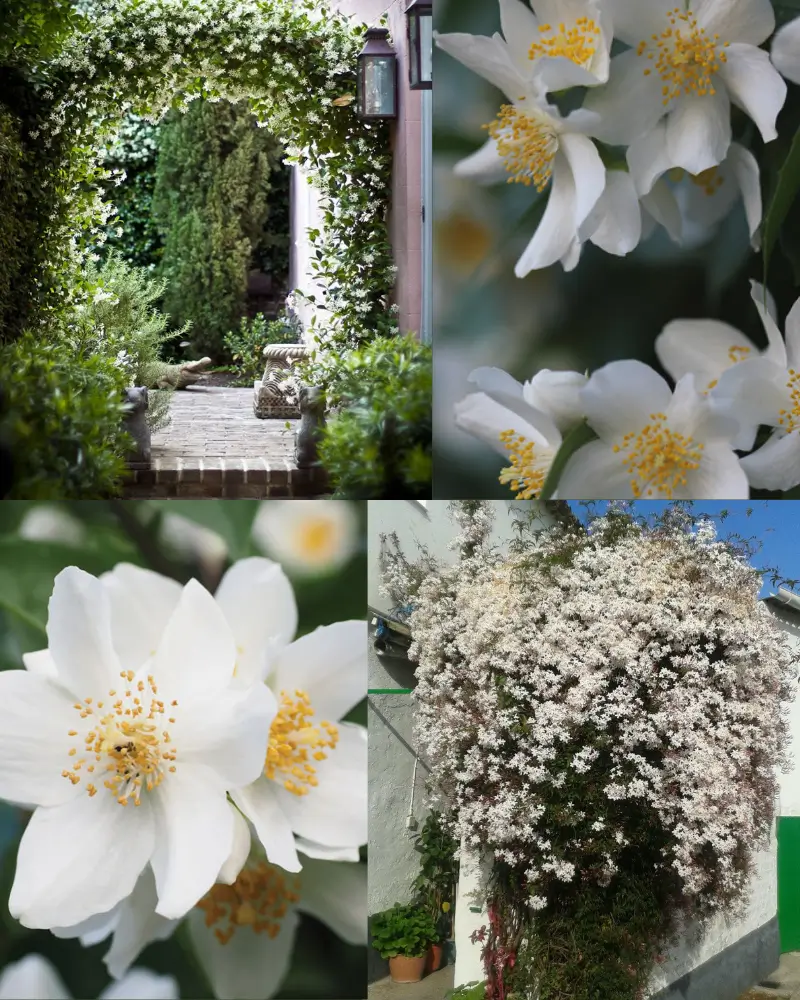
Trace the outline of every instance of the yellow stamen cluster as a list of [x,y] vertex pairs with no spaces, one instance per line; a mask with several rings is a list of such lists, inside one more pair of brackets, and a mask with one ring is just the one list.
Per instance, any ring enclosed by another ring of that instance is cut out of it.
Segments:
[[779,425],[788,432],[792,432],[800,427],[800,373],[793,369],[789,369],[789,380],[785,386],[790,389],[792,400],[792,408],[788,410],[785,409],[779,410]]
[[539,193],[545,189],[552,174],[552,163],[558,148],[558,138],[552,122],[541,114],[528,114],[513,105],[503,105],[496,119],[485,127],[496,142],[498,153],[505,162],[505,167],[510,176],[507,183],[521,183],[527,186],[534,185]]
[[335,549],[337,537],[337,527],[329,518],[307,518],[300,524],[296,534],[297,548],[305,555],[313,557],[321,557],[329,554]]
[[637,47],[637,54],[654,63],[643,71],[648,76],[655,70],[664,82],[662,89],[663,106],[667,106],[672,100],[682,94],[698,96],[715,95],[713,76],[728,59],[724,50],[730,43],[720,43],[720,35],[709,36],[704,28],[700,27],[694,14],[677,7],[668,12],[669,26],[659,34],[653,34],[649,40],[642,40]]
[[239,927],[249,926],[255,933],[266,933],[272,940],[280,933],[282,919],[286,914],[290,904],[299,901],[300,878],[290,878],[282,871],[264,862],[248,864],[241,872],[233,885],[216,884],[196,905],[204,912],[206,927],[218,925],[213,932],[222,945],[227,944]]
[[631,477],[630,484],[635,498],[658,496],[672,500],[675,490],[687,485],[687,473],[698,469],[703,457],[704,445],[668,428],[666,415],[662,413],[650,414],[650,422],[640,432],[625,435],[620,445],[615,445],[613,451],[622,455],[623,465]]
[[585,67],[589,65],[597,50],[597,40],[601,33],[600,27],[589,17],[581,17],[576,21],[574,26],[568,29],[563,22],[556,27],[549,24],[541,25],[538,30],[543,37],[533,42],[528,53],[531,60],[543,56],[563,56],[580,66]]
[[502,470],[499,480],[501,484],[509,485],[516,494],[516,499],[529,499],[536,498],[543,488],[546,476],[544,471],[536,466],[535,443],[530,441],[523,435],[518,435],[511,430],[501,432],[500,439],[509,453],[511,466]]
[[310,762],[310,757],[319,762],[328,756],[322,748],[334,749],[338,742],[338,729],[329,722],[322,722],[315,726],[309,723],[314,712],[308,694],[300,690],[295,690],[293,699],[287,691],[282,691],[279,711],[271,726],[264,772],[267,778],[275,779],[279,771],[286,776],[283,782],[285,788],[299,797],[308,794],[310,788],[317,785],[316,770]]
[[[735,364],[746,359],[751,352],[751,348],[746,346],[733,346],[728,350],[728,355],[731,365]],[[708,395],[709,392],[718,385],[719,380],[714,378],[707,386],[704,395]]]
[[[129,670],[120,672],[121,678],[129,685],[119,697],[116,690],[109,690],[109,699],[117,698],[105,708],[105,703],[88,698],[73,706],[82,720],[92,719],[83,737],[83,746],[70,748],[68,756],[77,758],[69,770],[62,771],[62,775],[74,784],[80,783],[82,768],[89,776],[97,770],[107,773],[102,785],[113,793],[120,805],[140,805],[142,789],[150,791],[161,783],[166,772],[175,772],[177,752],[170,744],[170,735],[161,717],[167,714],[165,703],[157,697],[157,687],[152,676],[133,685],[135,673]],[[97,788],[89,779],[85,787],[90,798],[97,793]],[[70,730],[68,736],[79,736],[78,730]],[[175,723],[174,716],[168,722]]]
[[717,167],[712,167],[696,175],[689,175],[692,182],[696,185],[703,189],[704,193],[708,196],[713,196],[723,184],[725,179],[721,176]]

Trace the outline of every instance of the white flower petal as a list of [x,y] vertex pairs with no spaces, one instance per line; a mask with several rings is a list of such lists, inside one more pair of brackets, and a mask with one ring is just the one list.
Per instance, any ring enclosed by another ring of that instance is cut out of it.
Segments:
[[539,22],[529,5],[521,0],[499,0],[501,27],[509,52],[519,71],[526,76],[532,66],[528,56],[531,45],[538,36]]
[[276,692],[302,690],[309,694],[314,712],[314,720],[336,722],[367,696],[367,625],[365,621],[350,620],[319,627],[282,650],[275,659],[271,685]]
[[37,954],[29,954],[20,960],[6,966],[0,974],[0,1000],[72,1000],[56,969],[47,959]]
[[289,909],[281,921],[279,934],[272,938],[265,934],[257,934],[249,927],[239,927],[224,946],[214,936],[214,929],[206,927],[203,913],[195,908],[189,916],[188,922],[196,954],[219,1000],[267,1000],[276,994],[289,969],[299,918],[295,909]]
[[512,431],[516,435],[520,435],[544,448],[551,447],[557,449],[561,442],[561,436],[554,427],[551,428],[556,437],[548,438],[539,427],[540,423],[546,427],[551,423],[545,415],[531,408],[529,419],[525,419],[483,393],[473,393],[455,405],[455,422],[458,427],[483,441],[506,458],[509,451],[499,435],[506,431]]
[[47,629],[49,650],[57,668],[59,682],[79,700],[105,692],[110,682],[117,682],[121,667],[113,646],[109,601],[103,584],[94,577],[75,567],[67,567],[56,576],[52,595],[50,599]]
[[278,784],[264,777],[243,788],[232,790],[230,794],[233,801],[254,826],[258,837],[267,854],[268,860],[290,872],[298,872],[301,867],[289,819],[284,812],[278,798]]
[[786,344],[777,325],[775,318],[774,304],[761,284],[751,280],[751,297],[756,307],[768,338],[769,346],[764,355],[780,367],[787,367],[787,357]]
[[[657,337],[655,343],[655,352],[662,366],[676,382],[689,373],[695,374],[698,387],[701,391],[718,378],[735,360],[740,361],[745,357],[755,357],[760,353],[751,340],[731,325],[715,320],[689,319],[671,321]],[[736,351],[732,357],[731,351],[736,348],[747,348],[746,352]]]
[[619,256],[625,256],[636,248],[641,238],[641,212],[638,198],[633,179],[626,170],[608,170],[606,177],[606,188],[584,224],[581,233],[585,232],[590,241],[608,253]]
[[728,443],[712,442],[706,445],[699,468],[688,472],[686,485],[677,491],[674,496],[679,499],[748,499],[750,494],[747,477],[736,455]]
[[794,83],[800,83],[800,17],[797,17],[781,27],[773,38],[771,46],[771,56],[773,64],[784,77]]
[[454,168],[455,176],[471,180],[478,184],[485,185],[495,184],[507,179],[509,175],[504,158],[498,152],[496,140],[490,139],[476,151],[458,162]]
[[652,413],[665,412],[670,402],[672,394],[665,380],[650,367],[639,361],[628,360],[609,363],[593,373],[586,386],[581,392],[581,404],[590,425],[600,437],[611,444],[628,433],[637,433],[650,422]]
[[366,945],[368,940],[367,887],[367,866],[363,864],[352,864],[313,860],[307,860],[303,868],[298,909],[313,916],[327,925],[342,939],[353,945]]
[[532,238],[515,266],[515,276],[522,278],[532,271],[549,266],[559,261],[569,250],[576,232],[576,211],[578,198],[573,173],[564,154],[559,151],[554,158],[553,174],[548,201],[542,218]]
[[765,143],[778,137],[775,125],[778,114],[786,101],[787,85],[771,62],[768,53],[751,45],[743,44],[733,44],[726,49],[727,59],[718,72],[724,81],[733,102],[743,109],[755,122]]
[[119,917],[110,949],[104,957],[104,962],[111,976],[117,979],[123,976],[141,953],[149,944],[169,938],[179,924],[179,920],[170,920],[158,915],[155,910],[158,901],[154,874],[148,865],[137,882],[133,891],[123,903],[119,910]]
[[149,801],[143,798],[140,807],[120,805],[113,794],[101,786],[96,795],[82,794],[58,806],[36,809],[21,839],[14,882],[9,899],[9,912],[25,926],[35,928],[65,927],[78,924],[96,914],[105,914],[132,891],[154,848],[155,826]]
[[785,368],[762,356],[751,361],[744,361],[725,371],[720,377],[718,385],[712,391],[709,398],[715,409],[739,421],[741,432],[734,440],[734,447],[738,450],[748,450],[753,446],[758,428],[761,424],[774,426],[778,424],[780,409],[790,409],[793,405],[790,392],[786,386],[787,375]]
[[182,587],[178,582],[155,572],[125,563],[116,565],[114,570],[100,577],[108,595],[110,608],[113,643],[123,669],[138,671],[146,661],[154,655],[170,617],[180,601]]
[[538,372],[523,388],[524,399],[529,405],[551,417],[559,431],[564,433],[582,420],[583,416],[580,400],[580,390],[587,384],[587,377],[579,372],[565,371],[554,371],[545,369]]
[[661,121],[651,130],[645,133],[631,143],[626,154],[628,165],[639,195],[646,195],[651,191],[658,178],[672,167],[667,150],[666,137],[666,121]]
[[722,41],[737,43],[744,42],[756,46],[761,45],[773,32],[775,25],[774,11],[769,0],[701,0],[692,4],[699,24],[706,29],[708,34],[719,34]]
[[724,88],[718,88],[716,93],[703,96],[681,96],[673,102],[667,120],[667,154],[672,166],[678,166],[696,175],[713,166],[720,164],[727,155],[731,140],[730,103]]
[[25,668],[30,672],[53,680],[57,680],[57,669],[49,649],[45,649],[32,652],[24,653],[22,658]]
[[653,33],[660,33],[667,23],[667,13],[675,8],[675,0],[623,0],[607,0],[607,7],[611,15],[615,36],[630,45],[635,46],[642,40],[649,39]]
[[180,996],[178,982],[171,976],[162,976],[143,968],[133,970],[120,981],[113,983],[100,994],[100,1000],[177,1000]]
[[652,218],[666,229],[668,234],[673,241],[680,243],[682,239],[683,222],[679,205],[672,190],[665,180],[659,179],[647,195],[642,196],[641,203]]
[[58,805],[85,791],[62,776],[62,771],[73,763],[68,753],[75,740],[67,736],[77,718],[72,700],[67,693],[45,677],[25,670],[10,670],[0,673],[0,797],[21,805]]
[[800,435],[796,431],[789,434],[777,430],[763,446],[741,460],[741,464],[751,485],[756,488],[774,491],[785,491],[800,485]]
[[[565,56],[550,56],[540,55],[532,63],[534,71],[534,79],[538,82],[541,89],[548,93],[556,92],[574,87],[590,87],[597,86],[600,81],[592,71],[579,65],[571,59]],[[607,67],[602,83],[609,77]]]
[[558,485],[558,497],[573,499],[620,499],[633,498],[631,476],[627,473],[619,454],[615,453],[611,446],[601,441],[594,441],[577,450],[567,463]]
[[515,396],[519,398],[523,397],[523,385],[502,369],[490,367],[482,367],[472,371],[468,377],[468,381],[476,386],[479,391],[490,396],[501,395]]
[[276,784],[277,798],[295,834],[320,844],[335,847],[357,846],[367,842],[367,737],[365,728],[352,724],[339,724],[339,741],[335,749],[327,751],[327,759],[314,763],[318,784],[307,795],[297,796]]
[[246,820],[238,809],[231,805],[234,818],[234,838],[231,854],[221,869],[217,881],[226,884],[233,884],[244,866],[250,853],[251,845],[250,829]]
[[616,56],[611,60],[609,81],[606,85],[589,91],[584,103],[584,109],[597,113],[600,117],[600,122],[593,131],[598,138],[613,145],[626,145],[653,129],[665,112],[661,90],[663,82],[657,73],[644,74],[650,63],[638,56],[635,50],[631,49]]
[[236,680],[248,684],[264,680],[268,672],[271,654],[292,641],[296,632],[298,613],[292,586],[280,564],[264,558],[255,557],[237,561],[225,574],[214,596],[222,610],[235,638],[237,651]]
[[741,191],[750,237],[754,238],[761,224],[763,213],[762,196],[758,163],[750,151],[737,143],[733,142],[728,153],[727,163]]
[[301,837],[294,837],[297,850],[308,858],[319,860],[354,863],[360,861],[360,853],[358,847],[332,847],[321,845]]
[[98,914],[70,927],[59,927],[49,928],[54,936],[65,939],[78,938],[84,947],[91,947],[109,937],[117,927],[120,911],[127,901],[123,900],[106,913]]
[[171,698],[180,699],[224,690],[230,683],[233,676],[236,658],[234,637],[221,608],[203,586],[197,580],[190,580],[184,588],[179,602],[167,624],[152,664],[152,673]]
[[794,304],[786,318],[785,329],[785,343],[788,366],[796,370],[800,367],[800,298]]
[[151,795],[157,825],[157,838],[151,861],[158,891],[157,914],[170,919],[181,918],[208,891],[233,849],[234,822],[221,779],[211,768],[179,760],[175,773],[170,773]]
[[502,91],[510,101],[516,100],[524,90],[524,80],[514,65],[507,47],[499,36],[489,37],[460,33],[441,34],[435,31],[434,36],[437,45],[468,68],[482,77]]
[[560,139],[560,149],[568,162],[573,175],[576,190],[574,227],[578,229],[587,217],[603,193],[606,185],[606,170],[598,151],[593,141],[584,135],[569,133],[563,133]]
[[252,528],[253,538],[291,573],[316,576],[334,572],[349,562],[360,543],[360,522],[356,506],[349,500],[273,500],[261,503]]

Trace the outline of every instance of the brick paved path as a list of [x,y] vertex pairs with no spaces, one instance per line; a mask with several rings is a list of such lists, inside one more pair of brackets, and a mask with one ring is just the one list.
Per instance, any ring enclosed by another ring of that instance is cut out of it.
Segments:
[[320,470],[297,470],[294,459],[294,433],[298,420],[258,419],[253,414],[253,389],[193,386],[173,394],[171,408],[172,419],[169,426],[153,435],[151,469],[136,469],[125,493],[125,497],[234,497],[315,496],[324,493],[325,487]]

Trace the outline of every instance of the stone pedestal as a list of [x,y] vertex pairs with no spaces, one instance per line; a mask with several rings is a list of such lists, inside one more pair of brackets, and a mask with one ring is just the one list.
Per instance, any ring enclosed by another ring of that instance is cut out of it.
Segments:
[[288,398],[285,389],[281,388],[281,383],[291,376],[292,369],[297,362],[305,358],[307,354],[307,346],[300,344],[269,345],[263,352],[266,362],[264,376],[254,383],[254,415],[259,418],[272,418],[295,419],[301,417],[298,400]]

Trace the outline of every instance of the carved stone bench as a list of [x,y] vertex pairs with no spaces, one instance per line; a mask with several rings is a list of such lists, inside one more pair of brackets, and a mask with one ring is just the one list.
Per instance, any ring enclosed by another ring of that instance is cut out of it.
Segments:
[[295,364],[307,356],[307,346],[300,344],[281,344],[268,346],[263,350],[266,363],[263,378],[254,382],[254,413],[257,418],[272,418],[295,419],[300,416],[299,404],[296,398],[288,398],[286,389],[282,388],[280,384],[289,378]]

